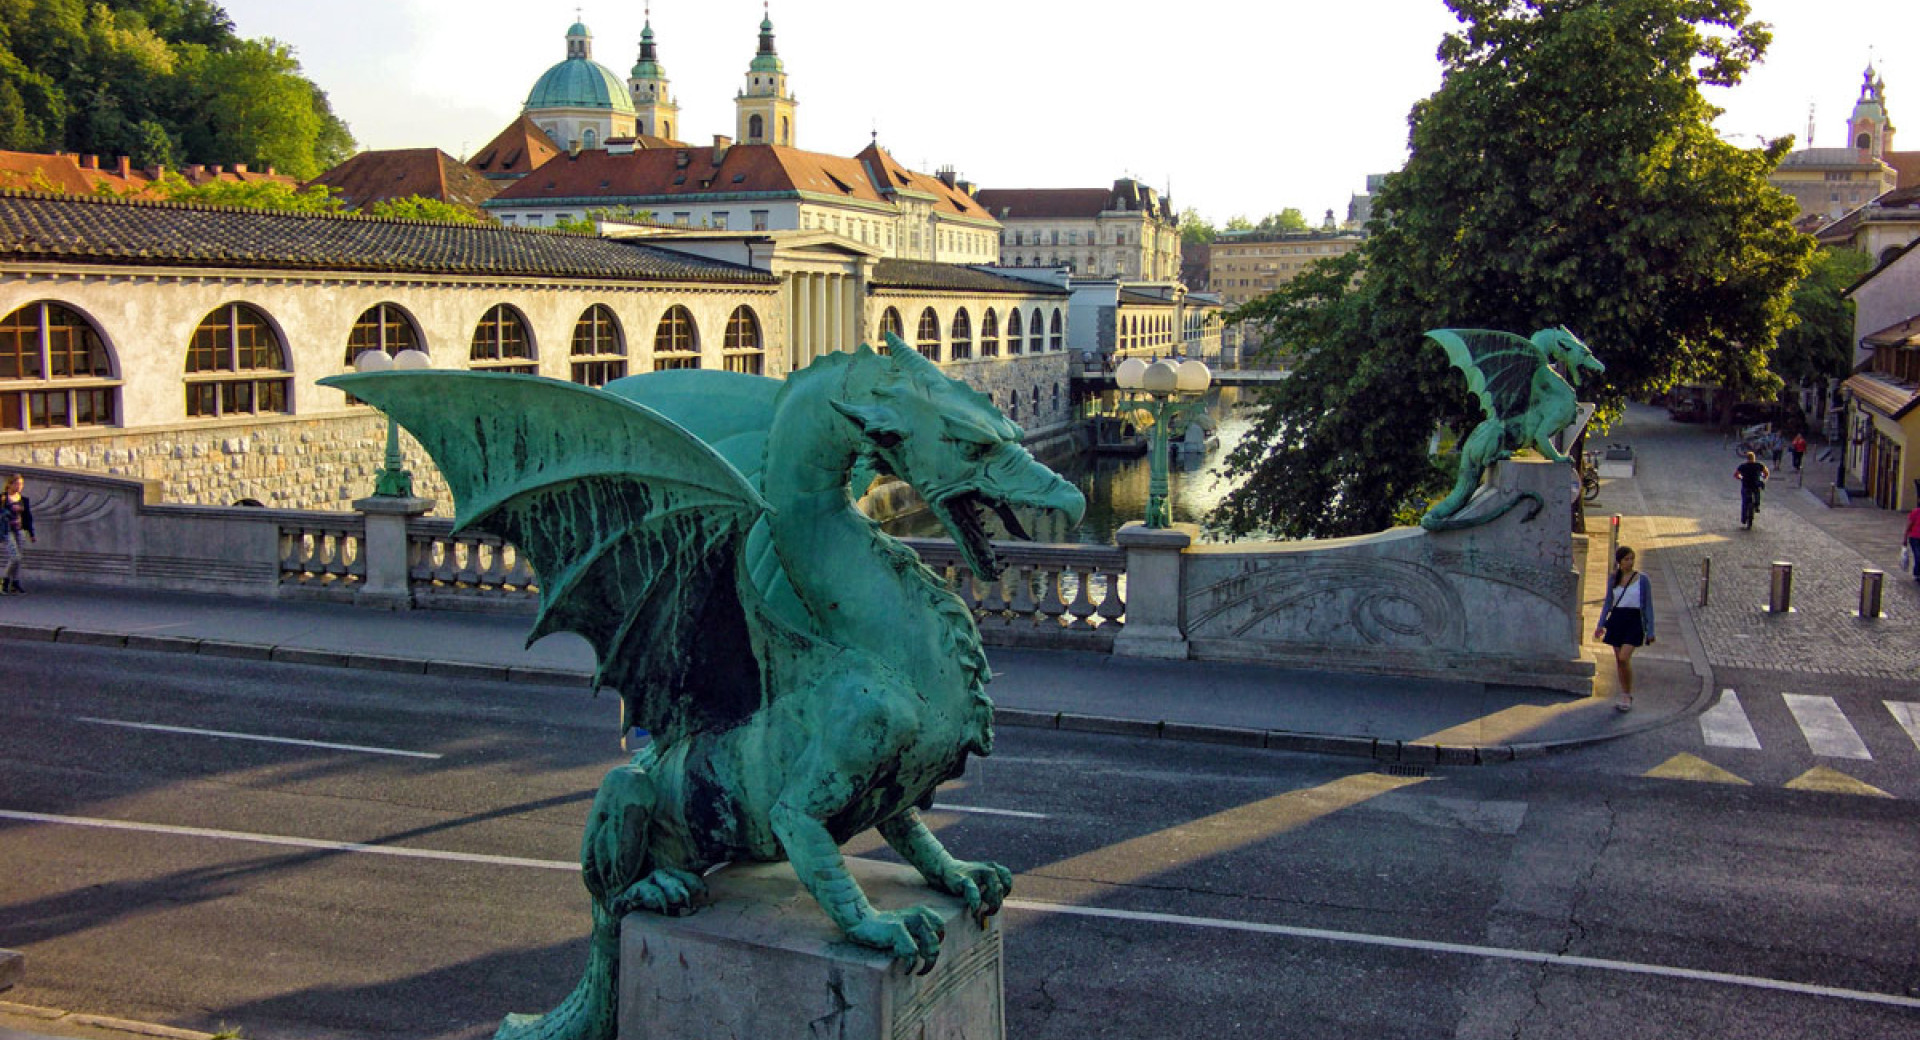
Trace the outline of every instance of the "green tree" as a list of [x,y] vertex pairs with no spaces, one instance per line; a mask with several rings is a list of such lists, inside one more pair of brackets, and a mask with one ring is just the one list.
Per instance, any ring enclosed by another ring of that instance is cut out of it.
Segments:
[[1331,536],[1379,530],[1438,491],[1442,476],[1427,442],[1442,425],[1463,433],[1482,417],[1463,379],[1422,333],[1436,327],[1485,327],[1520,333],[1564,323],[1592,346],[1609,371],[1581,391],[1615,415],[1625,399],[1689,378],[1755,393],[1779,386],[1765,365],[1812,244],[1790,227],[1795,206],[1765,180],[1791,142],[1745,151],[1717,139],[1700,85],[1733,85],[1771,40],[1764,24],[1749,24],[1745,0],[1448,0],[1464,26],[1441,43],[1443,86],[1410,113],[1410,160],[1384,187],[1375,208],[1392,215],[1360,249],[1235,312],[1232,320],[1260,322],[1295,361],[1294,377],[1263,400],[1255,431],[1228,459],[1228,475],[1241,483],[1210,519],[1229,534],[1269,529],[1290,536]]
[[581,218],[569,220],[558,220],[552,225],[553,229],[578,233],[597,234],[599,222],[632,223],[650,223],[653,219],[653,211],[628,208],[610,209],[589,209]]
[[1769,365],[1774,373],[1791,382],[1842,377],[1850,373],[1854,358],[1854,306],[1841,294],[1874,266],[1872,257],[1856,251],[1821,248],[1815,253],[1809,270],[1793,291],[1789,325],[1780,335]]
[[154,192],[168,201],[186,202],[303,213],[329,213],[342,211],[344,204],[333,189],[317,184],[301,189],[276,181],[210,181],[196,186],[175,172],[163,175]]
[[1299,232],[1309,230],[1308,224],[1301,211],[1294,207],[1288,207],[1277,213],[1267,215],[1257,226],[1256,230],[1268,233],[1276,233]]
[[494,223],[459,206],[437,199],[415,195],[402,198],[379,200],[362,211],[375,217],[481,224]]
[[1178,226],[1183,244],[1191,245],[1211,243],[1218,234],[1218,229],[1210,222],[1206,220],[1194,208],[1188,208],[1180,212]]

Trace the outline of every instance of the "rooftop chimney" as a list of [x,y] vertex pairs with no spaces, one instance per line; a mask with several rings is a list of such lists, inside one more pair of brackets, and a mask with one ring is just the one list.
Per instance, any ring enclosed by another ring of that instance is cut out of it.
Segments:
[[243,175],[248,172],[248,165],[244,163],[237,163],[233,165],[233,172],[236,174]]
[[98,156],[89,154],[80,156],[79,166],[83,169],[92,170],[97,170],[99,167]]
[[714,166],[720,166],[734,142],[729,136],[714,134],[713,139],[713,149],[712,162]]
[[936,177],[944,184],[950,187],[955,187],[957,176],[956,169],[951,165],[941,166],[937,172]]
[[132,170],[129,156],[122,155],[117,158],[117,174],[121,179],[126,179],[130,178]]

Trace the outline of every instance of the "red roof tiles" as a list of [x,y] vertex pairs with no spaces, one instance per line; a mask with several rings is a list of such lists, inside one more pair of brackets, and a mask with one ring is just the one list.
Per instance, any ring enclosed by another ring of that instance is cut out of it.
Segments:
[[491,180],[437,148],[418,148],[362,152],[309,182],[335,189],[350,208],[363,209],[376,202],[418,196],[449,203],[490,220],[480,204],[498,192],[502,182]]

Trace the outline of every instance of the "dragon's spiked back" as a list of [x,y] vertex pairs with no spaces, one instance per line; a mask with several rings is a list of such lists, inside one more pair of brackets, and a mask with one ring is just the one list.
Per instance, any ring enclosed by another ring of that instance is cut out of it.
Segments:
[[1502,331],[1479,329],[1430,329],[1425,335],[1444,348],[1452,365],[1461,370],[1488,418],[1504,422],[1524,414],[1531,405],[1534,374],[1548,362],[1565,363],[1572,385],[1578,386],[1581,371],[1602,372],[1604,368],[1582,341],[1564,327],[1538,330],[1530,339]]
[[857,400],[835,399],[833,405],[865,437],[873,463],[915,488],[957,543],[970,568],[984,580],[996,579],[1000,572],[982,516],[989,508],[999,516],[1011,537],[1029,538],[1018,514],[1022,510],[1054,511],[1076,524],[1085,512],[1085,501],[1080,492],[1038,461],[1022,445],[1023,431],[1000,411],[988,396],[949,376],[910,346],[889,332],[887,365],[877,382]]

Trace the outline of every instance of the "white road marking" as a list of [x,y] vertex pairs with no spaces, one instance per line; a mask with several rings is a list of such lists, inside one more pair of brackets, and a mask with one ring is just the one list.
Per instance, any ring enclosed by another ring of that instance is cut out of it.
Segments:
[[1052,818],[1047,814],[995,808],[965,806],[937,803],[932,806],[933,811],[1002,816],[1022,819],[1043,820]]
[[80,722],[152,731],[292,745],[393,756],[427,759],[440,759],[443,755],[385,748],[287,738],[243,733],[88,717],[75,717]]
[[1761,745],[1735,691],[1725,688],[1716,704],[1701,715],[1699,721],[1704,741],[1709,746],[1758,750]]
[[330,851],[363,853],[408,858],[578,871],[581,865],[574,861],[553,861],[524,858],[306,838],[106,819],[65,816],[0,809],[0,818],[39,823],[205,838]]
[[1917,749],[1920,749],[1920,703],[1887,701],[1883,702],[1898,723],[1908,734],[1915,744]]
[[[1010,899],[1003,904],[1008,909],[1038,913],[1134,921],[1468,956],[1718,983],[1750,988],[1920,1009],[1920,998],[1771,979],[1760,977],[1616,960],[1303,927]],[[141,832],[343,852],[577,872],[578,863],[347,842],[7,810],[0,810],[0,818],[27,822]]]
[[1468,956],[1709,982],[1758,989],[1920,1009],[1920,998],[1719,972],[1599,958],[1291,926],[1009,899],[1003,905],[1012,910],[1206,928]]
[[1810,748],[1816,756],[1867,760],[1871,760],[1872,755],[1833,699],[1829,697],[1785,693],[1781,695],[1804,735]]

